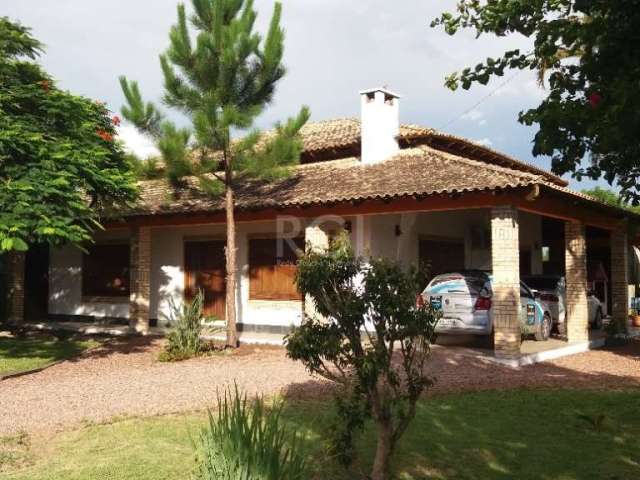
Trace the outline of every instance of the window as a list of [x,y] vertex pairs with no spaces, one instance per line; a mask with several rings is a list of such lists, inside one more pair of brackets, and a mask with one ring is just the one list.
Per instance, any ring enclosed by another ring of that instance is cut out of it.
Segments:
[[549,262],[550,260],[550,247],[548,246],[542,246],[542,261],[545,262]]
[[88,247],[88,253],[83,254],[82,273],[82,295],[89,297],[128,297],[130,292],[130,248],[128,244],[108,244],[92,245]]
[[301,300],[302,296],[295,285],[295,280],[297,257],[296,250],[302,250],[304,246],[304,238],[286,239],[277,239],[252,239],[249,243],[250,291],[250,300]]

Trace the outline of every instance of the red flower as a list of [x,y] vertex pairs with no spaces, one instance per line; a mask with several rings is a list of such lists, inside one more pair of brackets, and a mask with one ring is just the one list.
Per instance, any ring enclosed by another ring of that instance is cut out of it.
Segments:
[[43,90],[47,93],[50,89],[50,82],[47,80],[43,80],[39,82],[38,82]]
[[118,126],[120,126],[121,122],[121,120],[119,116],[115,115],[112,119],[112,121],[113,125]]
[[99,137],[106,142],[112,142],[113,140],[113,135],[108,132],[104,130],[99,130],[96,132]]
[[588,99],[590,104],[593,108],[595,108],[600,104],[602,100],[602,96],[597,92],[594,92],[589,95]]

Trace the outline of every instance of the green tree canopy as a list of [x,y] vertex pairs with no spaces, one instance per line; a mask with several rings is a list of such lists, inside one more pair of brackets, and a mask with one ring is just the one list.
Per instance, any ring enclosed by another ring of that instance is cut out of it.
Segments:
[[119,146],[115,141],[114,121],[104,105],[59,89],[52,78],[35,62],[42,51],[42,45],[32,37],[28,29],[5,18],[0,18],[0,251],[26,250],[29,244],[44,242],[54,245],[65,243],[79,244],[90,239],[93,231],[99,227],[99,210],[119,206],[136,198],[134,178]]
[[640,87],[640,0],[459,0],[455,13],[443,13],[441,17],[432,22],[432,26],[443,26],[451,36],[463,28],[475,29],[477,35],[492,34],[500,37],[517,34],[533,39],[533,51],[510,50],[497,58],[488,58],[474,68],[467,68],[448,77],[445,84],[455,90],[459,85],[468,90],[474,83],[487,84],[492,77],[504,75],[506,69],[539,70],[542,79],[548,76],[548,95],[538,107],[520,113],[519,122],[528,125],[537,124],[539,129],[534,139],[533,155],[551,155],[553,172],[561,175],[570,172],[577,178],[588,177],[594,179],[603,177],[611,184],[617,183],[622,189],[623,196],[637,203],[640,199],[640,192],[637,187],[640,170],[640,97],[637,93]]
[[[169,32],[170,46],[160,58],[165,90],[162,102],[168,107],[176,110],[191,121],[188,127],[180,128],[166,117],[154,104],[144,101],[137,83],[120,78],[127,103],[122,110],[123,116],[155,141],[163,160],[168,178],[175,185],[188,175],[197,177],[202,188],[214,196],[225,195],[227,237],[226,252],[227,296],[226,300],[227,342],[231,347],[237,344],[236,319],[236,271],[235,190],[245,181],[277,179],[287,175],[290,167],[298,162],[302,146],[297,134],[310,115],[305,106],[296,117],[276,126],[274,135],[266,136],[253,127],[254,122],[272,100],[276,85],[286,72],[282,62],[284,47],[284,32],[280,26],[282,5],[277,2],[265,37],[253,30],[257,14],[253,7],[253,0],[192,0],[193,14],[188,18],[184,4],[178,5],[178,21]],[[233,133],[244,133],[240,140],[232,140]]]
[[629,204],[624,197],[612,190],[597,186],[591,189],[583,189],[582,193],[589,195],[606,204],[620,208],[624,208],[636,213],[640,213],[640,207]]

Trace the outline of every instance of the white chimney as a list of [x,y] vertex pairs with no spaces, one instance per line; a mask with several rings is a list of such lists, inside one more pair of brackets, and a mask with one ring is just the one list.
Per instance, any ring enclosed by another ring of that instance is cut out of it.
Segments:
[[374,164],[385,160],[392,156],[399,151],[398,137],[399,133],[399,96],[383,87],[360,91],[361,101],[361,159],[363,164]]

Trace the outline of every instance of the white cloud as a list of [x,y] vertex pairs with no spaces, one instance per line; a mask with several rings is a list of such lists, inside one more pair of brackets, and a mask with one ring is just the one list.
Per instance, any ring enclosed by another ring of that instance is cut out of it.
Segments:
[[491,139],[485,137],[485,138],[473,140],[472,141],[477,144],[480,145],[488,147],[490,147],[494,144],[493,143],[491,140]]
[[134,154],[143,159],[153,156],[159,155],[159,152],[152,141],[147,137],[143,135],[132,125],[126,123],[117,128],[118,138],[124,143],[125,149],[129,152]]
[[[457,0],[430,2],[422,0],[389,1],[385,0],[350,1],[340,0],[284,0],[282,21],[286,31],[285,62],[288,73],[279,84],[273,102],[256,123],[256,127],[269,128],[277,121],[295,114],[303,103],[310,106],[313,120],[341,117],[358,117],[360,113],[358,90],[385,84],[402,95],[401,122],[420,124],[470,138],[481,138],[486,145],[492,139],[509,154],[531,160],[530,143],[536,127],[525,128],[517,123],[517,113],[538,104],[540,96],[547,94],[535,84],[535,72],[522,72],[499,88],[510,77],[494,78],[487,86],[475,85],[468,91],[451,92],[443,85],[446,75],[515,48],[525,51],[531,50],[531,39],[515,35],[500,37],[485,35],[477,39],[471,30],[450,37],[440,28],[429,28],[430,21],[445,10],[455,10]],[[85,96],[105,101],[114,112],[119,111],[124,99],[118,81],[119,74],[138,81],[145,101],[155,101],[170,119],[181,125],[185,123],[183,117],[160,105],[163,87],[158,55],[167,48],[169,28],[176,22],[176,0],[113,0],[106,2],[79,0],[48,2],[41,0],[4,0],[2,13],[32,28],[35,36],[45,43],[46,51],[41,60],[46,69],[59,81],[59,86]],[[149,140],[139,135],[131,126],[123,125],[120,134],[130,150],[144,157],[157,153]],[[263,30],[267,28],[274,0],[256,0],[257,26]],[[478,103],[483,115],[463,122],[459,115]],[[153,15],[148,13],[153,3]]]
[[478,121],[484,118],[484,113],[477,109],[472,109],[461,116],[461,119],[471,121]]
[[474,122],[479,126],[483,126],[487,124],[487,121],[483,112],[477,109],[473,109],[461,115],[460,119],[465,121]]

